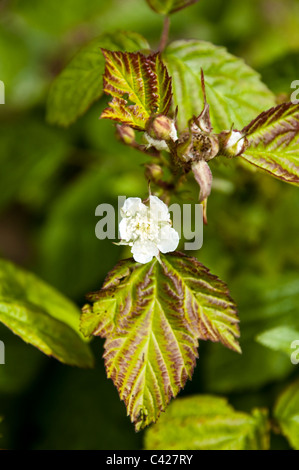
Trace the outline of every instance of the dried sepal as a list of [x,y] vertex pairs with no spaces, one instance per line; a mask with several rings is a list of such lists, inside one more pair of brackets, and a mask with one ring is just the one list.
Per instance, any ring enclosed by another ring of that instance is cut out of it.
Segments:
[[204,102],[204,106],[203,110],[197,118],[194,118],[194,120],[197,125],[201,130],[202,131],[209,134],[212,132],[213,128],[211,123],[210,110],[209,104],[207,103],[206,92],[204,74],[203,69],[201,69],[201,84]]
[[207,162],[203,160],[198,161],[192,164],[192,171],[194,175],[196,182],[199,184],[200,188],[199,201],[202,202],[207,199],[210,195],[211,191],[213,178],[212,173],[209,166]]

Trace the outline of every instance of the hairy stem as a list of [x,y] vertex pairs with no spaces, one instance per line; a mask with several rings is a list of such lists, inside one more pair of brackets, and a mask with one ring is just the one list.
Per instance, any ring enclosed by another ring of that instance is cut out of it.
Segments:
[[167,15],[164,20],[163,30],[162,33],[159,48],[159,52],[163,52],[167,44],[169,35],[170,23],[170,19]]

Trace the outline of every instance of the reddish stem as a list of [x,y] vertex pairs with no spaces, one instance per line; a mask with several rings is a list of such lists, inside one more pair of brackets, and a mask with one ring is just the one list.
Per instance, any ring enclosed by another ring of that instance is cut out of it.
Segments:
[[162,33],[159,48],[159,52],[163,52],[167,44],[169,35],[170,23],[170,19],[167,15],[164,20],[163,30]]

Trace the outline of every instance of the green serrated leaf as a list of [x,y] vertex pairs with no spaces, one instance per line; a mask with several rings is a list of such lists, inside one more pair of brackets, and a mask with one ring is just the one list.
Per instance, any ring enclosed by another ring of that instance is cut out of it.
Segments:
[[61,170],[64,163],[68,156],[68,141],[59,129],[51,128],[42,122],[39,118],[35,119],[27,115],[23,115],[6,122],[1,122],[0,133],[1,150],[0,161],[1,170],[0,179],[1,192],[0,197],[0,207],[2,211],[9,204],[16,201],[36,207],[44,209],[46,203],[57,175]]
[[274,409],[274,415],[278,422],[284,435],[285,435],[289,442],[291,446],[297,450],[299,450],[299,381],[297,380],[284,390],[278,399]]
[[277,178],[290,183],[299,185],[299,104],[295,104],[291,103],[284,103],[261,114],[247,126],[243,130],[247,135],[250,146],[242,156],[245,159],[259,168],[266,171]]
[[196,40],[180,40],[170,44],[166,50],[163,57],[173,81],[174,106],[178,106],[178,125],[181,130],[187,127],[188,120],[194,115],[199,115],[203,108],[203,99],[201,85],[201,67],[204,72],[207,96],[207,100],[210,105],[211,119],[214,130],[218,132],[231,128],[232,124],[237,128],[243,128],[248,119],[254,119],[259,113],[275,104],[274,96],[261,81],[259,74],[245,64],[243,60],[231,55],[222,47],[216,46],[208,42]]
[[68,299],[32,274],[5,260],[0,260],[0,321],[26,342],[36,347],[46,354],[54,357],[64,363],[81,367],[93,367],[93,357],[88,345],[83,340],[79,332],[79,309]]
[[140,34],[129,32],[114,32],[116,33],[105,34],[87,44],[82,50],[78,52],[72,60],[56,79],[53,83],[48,97],[47,108],[47,118],[50,123],[67,126],[74,122],[77,118],[86,112],[93,102],[100,98],[103,93],[102,76],[104,72],[105,65],[105,61],[100,48],[105,48],[113,50],[133,51],[142,50],[149,50],[149,46],[146,40]]
[[198,2],[198,0],[147,0],[147,2],[152,9],[156,12],[165,15],[173,13]]
[[243,412],[237,412],[227,402],[226,398],[205,395],[179,399],[172,403],[156,425],[147,430],[145,437],[145,449],[150,450],[222,450],[269,450],[269,427],[266,410],[254,409],[251,415]]
[[93,303],[93,308],[86,306],[83,310],[81,325],[82,331],[89,334],[99,335],[106,338],[104,355],[107,373],[117,387],[121,398],[126,404],[128,412],[138,431],[157,419],[162,411],[164,411],[171,398],[177,395],[186,382],[192,375],[197,355],[198,339],[217,341],[234,350],[241,351],[236,338],[239,334],[236,311],[225,284],[212,274],[194,258],[190,258],[180,253],[175,253],[161,256],[161,263],[155,260],[144,265],[135,263],[133,259],[121,261],[109,274],[102,289],[88,297]]
[[102,113],[101,118],[111,119],[130,126],[139,130],[144,130],[147,121],[153,113],[159,113],[167,115],[171,104],[172,96],[172,90],[171,79],[168,74],[167,70],[161,59],[160,54],[155,54],[147,57],[140,53],[127,53],[102,50],[106,60],[106,65],[104,77],[104,91],[113,97],[108,107]]

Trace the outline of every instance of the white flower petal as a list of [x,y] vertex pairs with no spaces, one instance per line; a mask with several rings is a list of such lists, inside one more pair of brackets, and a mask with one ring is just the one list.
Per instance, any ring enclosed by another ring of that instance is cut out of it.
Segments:
[[171,139],[171,140],[175,142],[175,141],[179,139],[178,138],[177,131],[174,123],[172,123],[171,127],[171,131],[169,135]]
[[150,196],[148,205],[143,204],[140,198],[128,198],[125,203],[121,211],[124,217],[119,224],[119,229],[121,240],[124,244],[128,244],[132,247],[131,251],[136,261],[144,264],[152,260],[153,256],[158,256],[159,250],[164,253],[173,251],[177,248],[179,241],[179,235],[171,226],[171,221],[168,206],[161,200],[158,197]]
[[159,253],[159,251],[157,247],[153,242],[147,241],[144,242],[138,241],[133,244],[131,251],[133,255],[134,260],[137,262],[144,264],[149,262],[152,260],[153,256],[157,256]]
[[150,216],[155,219],[156,219],[157,223],[165,222],[169,222],[170,220],[169,208],[168,207],[164,202],[157,197],[155,196],[150,196]]
[[165,226],[160,229],[159,243],[157,245],[159,249],[162,253],[166,253],[170,252],[175,251],[179,243],[179,236],[175,229],[171,227],[168,225]]
[[124,204],[120,210],[122,217],[133,216],[137,213],[146,211],[146,207],[142,202],[140,198],[136,198],[130,197],[131,198],[127,198]]
[[165,140],[159,140],[153,139],[146,131],[144,134],[144,137],[148,144],[148,147],[154,147],[156,150],[161,151],[168,151],[169,153],[169,148]]
[[129,222],[128,224],[129,220],[128,218],[123,218],[119,224],[119,231],[121,240],[128,241],[130,241],[133,235],[131,229],[130,231]]

